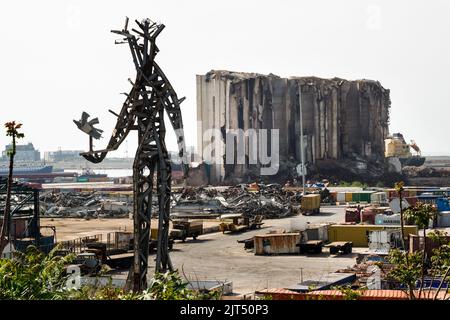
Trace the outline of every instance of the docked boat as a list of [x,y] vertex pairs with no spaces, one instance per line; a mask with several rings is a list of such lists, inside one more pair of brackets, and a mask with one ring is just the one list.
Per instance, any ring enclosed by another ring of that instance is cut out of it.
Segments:
[[[22,175],[20,176],[27,175],[35,175],[48,174],[53,172],[53,166],[15,166],[13,169],[13,176]],[[0,176],[8,176],[9,172],[9,167],[7,166],[3,166],[1,167],[0,168]]]
[[[395,157],[399,159],[401,163],[402,167],[409,166],[422,166],[425,162],[426,158],[421,155],[421,150],[413,139],[409,144],[405,141],[404,136],[400,133],[394,133],[393,135],[388,137],[385,141],[385,157],[388,158]],[[415,150],[415,154],[411,153],[411,149]]]
[[83,169],[81,175],[78,176],[77,181],[80,182],[102,182],[109,181],[107,174],[101,174],[95,173],[92,169],[88,168],[84,168],[86,169]]

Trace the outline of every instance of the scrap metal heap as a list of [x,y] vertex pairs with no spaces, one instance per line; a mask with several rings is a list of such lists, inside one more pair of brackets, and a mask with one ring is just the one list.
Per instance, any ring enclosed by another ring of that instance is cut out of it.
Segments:
[[[188,187],[184,188],[175,205],[172,210],[175,216],[188,204],[196,204],[201,207],[211,215],[218,213],[241,213],[246,217],[251,218],[260,215],[268,219],[282,218],[294,215],[296,212],[295,207],[300,204],[298,192],[286,191],[278,184],[271,184],[269,185],[257,184],[257,190],[251,191],[247,186],[243,185],[228,187],[222,190],[218,190],[213,188],[200,188]],[[210,204],[211,200],[218,200],[218,203]]]
[[90,162],[99,163],[104,159],[109,151],[116,150],[125,139],[131,130],[137,130],[139,143],[133,166],[134,215],[134,259],[132,279],[134,291],[140,291],[146,288],[152,205],[151,207],[155,174],[158,200],[159,223],[158,228],[158,244],[156,262],[156,272],[164,272],[173,268],[168,252],[169,221],[171,188],[171,165],[165,142],[166,130],[164,120],[164,110],[167,115],[177,136],[180,157],[185,160],[185,145],[183,127],[180,105],[184,98],[179,99],[167,78],[155,61],[155,57],[159,50],[156,44],[156,39],[166,26],[155,23],[148,19],[136,23],[140,30],[134,29],[128,30],[129,21],[127,17],[124,29],[112,32],[124,37],[122,41],[116,41],[116,44],[128,44],[137,73],[135,81],[129,80],[133,86],[119,114],[109,111],[119,118],[106,150],[92,151],[92,135],[90,135],[90,151],[81,155]]

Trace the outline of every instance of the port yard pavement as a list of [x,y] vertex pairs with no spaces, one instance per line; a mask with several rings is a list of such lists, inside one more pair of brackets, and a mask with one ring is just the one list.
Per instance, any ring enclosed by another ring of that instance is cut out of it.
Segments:
[[[237,294],[250,294],[258,290],[266,288],[285,288],[301,282],[301,277],[305,280],[318,277],[356,264],[356,252],[366,250],[366,248],[355,248],[354,253],[349,255],[330,256],[325,248],[320,255],[290,255],[268,256],[256,256],[252,250],[245,251],[243,243],[237,243],[237,240],[248,239],[255,235],[267,233],[271,230],[280,229],[290,230],[292,219],[301,219],[307,222],[315,223],[328,222],[344,222],[345,208],[323,207],[321,215],[311,216],[298,216],[291,218],[264,220],[263,229],[236,234],[230,234],[214,233],[201,236],[196,242],[176,243],[170,257],[176,268],[191,280],[210,280],[229,281],[233,282],[233,291]],[[150,273],[154,271],[152,263]]]
[[[305,222],[315,223],[330,222],[344,222],[345,209],[341,207],[322,207],[320,215],[308,216],[297,216],[289,218],[265,220],[262,229],[235,234],[214,233],[202,235],[195,241],[189,240],[185,243],[177,241],[171,254],[171,258],[176,268],[187,277],[192,280],[208,280],[233,281],[233,291],[238,294],[248,294],[264,288],[280,288],[292,286],[301,281],[319,277],[326,274],[349,266],[353,266],[356,262],[356,254],[337,256],[329,256],[326,249],[321,255],[290,255],[268,256],[255,256],[253,251],[245,251],[243,243],[237,243],[237,240],[248,239],[257,234],[263,234],[276,229],[290,230],[292,219],[299,219]],[[78,237],[123,230],[131,231],[133,221],[129,219],[94,219],[88,220],[63,218],[65,219],[42,219],[41,225],[56,225],[58,241],[73,239]],[[149,276],[154,272],[154,263],[150,264]],[[218,222],[205,222],[205,227],[212,226]],[[117,277],[126,277],[126,272],[120,272]],[[150,257],[151,261],[156,257],[153,253]],[[355,248],[356,253],[361,248]],[[157,225],[155,220],[152,225]]]

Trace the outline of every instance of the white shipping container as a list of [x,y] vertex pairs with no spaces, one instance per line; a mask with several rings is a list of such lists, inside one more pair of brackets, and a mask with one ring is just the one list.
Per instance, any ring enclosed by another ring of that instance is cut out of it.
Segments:
[[316,240],[321,240],[327,242],[328,240],[328,224],[324,224],[320,223],[322,224],[309,224],[307,225],[307,229],[316,229],[317,231],[317,235],[318,239]]
[[388,199],[387,194],[386,192],[376,192],[371,195],[371,203],[376,204],[384,204],[388,203]]
[[345,197],[346,197],[346,193],[344,192],[338,192],[337,195],[337,202],[341,203],[345,203],[346,202]]
[[383,214],[377,214],[375,217],[375,224],[378,225],[395,225],[400,224],[400,214],[387,215]]

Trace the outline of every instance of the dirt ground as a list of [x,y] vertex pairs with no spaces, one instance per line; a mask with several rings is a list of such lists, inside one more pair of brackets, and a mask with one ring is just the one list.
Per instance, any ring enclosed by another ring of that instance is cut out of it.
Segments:
[[[41,218],[41,226],[56,226],[57,241],[64,241],[71,240],[76,238],[101,234],[106,234],[110,232],[121,231],[133,232],[133,220],[125,218],[117,219],[88,219],[90,220],[71,218]],[[219,224],[219,222],[213,221],[204,221],[204,228],[214,226]],[[152,221],[152,227],[158,225],[158,221],[154,219]],[[46,232],[51,232],[47,230]]]
[[[268,288],[288,288],[304,280],[319,278],[323,275],[355,264],[357,254],[330,256],[325,249],[323,254],[317,255],[290,255],[268,256],[256,256],[252,250],[245,250],[243,245],[236,241],[250,238],[257,234],[263,234],[275,229],[282,229],[289,230],[294,221],[303,223],[344,222],[344,209],[339,207],[322,208],[320,215],[310,216],[299,216],[290,218],[265,220],[262,230],[250,231],[238,234],[230,234],[214,233],[202,235],[195,241],[189,240],[185,243],[177,241],[171,254],[171,258],[174,265],[186,278],[193,280],[209,280],[232,281],[235,294],[250,294],[257,290]],[[132,219],[94,219],[90,220],[76,219],[42,219],[41,225],[56,225],[58,242],[84,236],[122,230],[132,231]],[[218,225],[217,221],[209,221],[204,226]],[[154,268],[153,263],[149,269],[149,275],[153,274]],[[365,250],[357,247],[354,252]],[[156,257],[152,254],[151,259]]]

